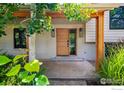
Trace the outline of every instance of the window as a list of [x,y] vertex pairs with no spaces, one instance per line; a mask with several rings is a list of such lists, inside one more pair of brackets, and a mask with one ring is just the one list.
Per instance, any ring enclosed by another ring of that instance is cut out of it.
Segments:
[[19,29],[20,28],[14,28],[14,48],[26,48],[26,36],[25,35],[26,31],[25,30],[27,29],[23,28]]
[[124,6],[120,6],[122,7],[116,8],[110,11],[110,29],[124,29]]

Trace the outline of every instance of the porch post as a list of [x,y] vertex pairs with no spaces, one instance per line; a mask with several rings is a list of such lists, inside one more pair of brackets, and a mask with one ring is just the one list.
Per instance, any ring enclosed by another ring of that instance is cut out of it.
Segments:
[[34,35],[29,36],[29,61],[31,61],[31,60],[35,59],[35,34],[32,34]]
[[100,65],[99,61],[103,59],[104,57],[104,11],[100,11],[99,10],[98,15],[96,18],[96,70],[98,70]]
[[[35,34],[34,32],[34,34],[29,36],[29,61],[33,60],[34,58],[35,60],[35,36],[36,38]],[[36,15],[36,13],[32,11],[29,13],[31,14],[31,18],[34,18]],[[31,10],[36,9],[36,4],[31,4],[31,9],[33,9]]]

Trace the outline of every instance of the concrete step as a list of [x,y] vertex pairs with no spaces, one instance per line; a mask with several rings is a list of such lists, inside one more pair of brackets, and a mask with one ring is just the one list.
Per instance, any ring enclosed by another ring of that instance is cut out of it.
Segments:
[[70,79],[49,79],[50,83],[50,85],[87,85],[87,82],[84,80],[78,79],[80,80]]
[[69,62],[67,61],[74,62],[76,61],[81,62],[85,60],[82,58],[80,58],[76,56],[58,56],[53,58],[47,59],[39,59],[42,61],[46,61],[59,62],[57,61],[62,62]]

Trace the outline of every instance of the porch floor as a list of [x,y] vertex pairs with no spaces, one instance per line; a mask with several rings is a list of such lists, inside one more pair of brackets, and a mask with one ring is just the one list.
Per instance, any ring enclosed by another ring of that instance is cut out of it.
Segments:
[[75,62],[75,61],[79,62],[83,62],[85,60],[82,58],[80,58],[74,55],[69,55],[71,56],[59,56],[48,59],[39,59],[45,62],[47,61],[48,62],[52,62],[50,61],[55,62]]
[[91,79],[96,78],[95,68],[94,64],[95,66],[95,62],[90,62],[86,61],[80,62],[76,61],[78,62],[74,61],[76,62],[72,62],[66,61],[68,62],[63,61],[65,62],[59,61],[61,62],[42,62],[45,64],[43,64],[47,69],[47,73],[45,74],[49,77],[47,78],[52,78],[56,79],[54,78],[61,79]]

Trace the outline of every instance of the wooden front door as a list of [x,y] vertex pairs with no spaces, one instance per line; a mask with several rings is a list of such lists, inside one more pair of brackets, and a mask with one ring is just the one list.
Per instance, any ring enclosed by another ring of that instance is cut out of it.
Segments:
[[69,55],[69,30],[65,28],[58,28],[57,30],[56,28],[57,36],[57,55],[60,56],[64,56]]

